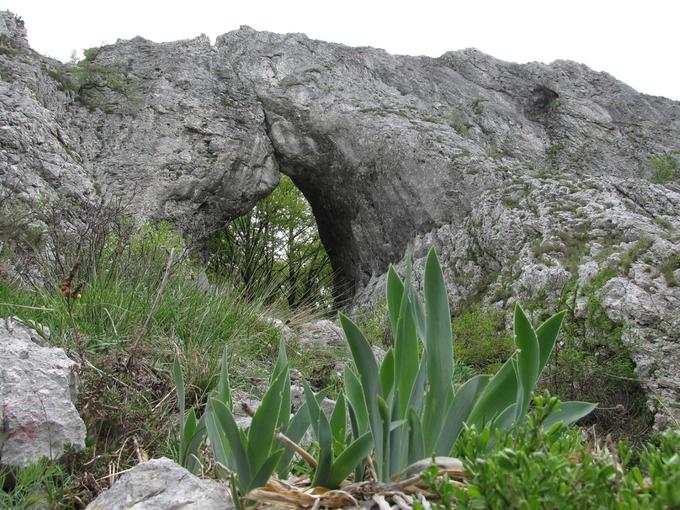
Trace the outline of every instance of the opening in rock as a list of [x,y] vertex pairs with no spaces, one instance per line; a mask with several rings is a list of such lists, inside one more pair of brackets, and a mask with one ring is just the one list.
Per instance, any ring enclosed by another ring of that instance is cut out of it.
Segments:
[[228,280],[245,292],[250,299],[259,298],[272,302],[279,302],[291,308],[311,307],[321,311],[331,309],[334,297],[334,274],[329,257],[321,241],[312,209],[305,197],[289,177],[283,175],[278,186],[270,195],[258,202],[251,211],[233,220],[212,238],[208,247],[208,271],[214,278]]

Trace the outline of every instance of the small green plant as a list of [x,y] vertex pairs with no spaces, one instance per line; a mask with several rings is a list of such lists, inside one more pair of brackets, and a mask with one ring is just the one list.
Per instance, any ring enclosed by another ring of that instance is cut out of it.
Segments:
[[[455,387],[452,331],[446,286],[436,253],[433,248],[427,258],[424,281],[425,305],[422,304],[411,283],[409,267],[404,284],[393,268],[389,269],[386,289],[389,314],[395,340],[394,348],[389,350],[381,366],[378,365],[368,342],[357,326],[341,313],[340,318],[353,358],[354,368],[345,370],[345,391],[353,416],[353,424],[359,435],[369,430],[373,437],[375,449],[373,459],[378,480],[386,481],[410,464],[433,455],[448,456],[465,423],[506,429],[523,420],[528,408],[533,390],[553,348],[564,314],[555,314],[535,331],[519,305],[515,307],[515,339],[518,350],[509,358],[494,376],[478,375]],[[580,402],[565,402],[555,419],[570,423],[593,411],[596,405]]]
[[[209,399],[205,412],[205,424],[215,458],[228,473],[236,473],[231,478],[232,491],[235,501],[240,505],[240,500],[247,497],[248,492],[266,484],[272,474],[276,471],[284,478],[288,473],[293,451],[287,444],[284,449],[275,438],[275,434],[283,430],[292,437],[287,436],[292,442],[299,441],[309,426],[308,402],[298,410],[295,416],[291,419],[291,400],[289,366],[283,338],[281,338],[278,358],[271,377],[269,387],[256,411],[252,415],[252,421],[247,432],[239,430],[232,411],[231,393],[227,375],[226,354],[223,358],[220,378],[217,394]],[[291,451],[285,456],[286,449]]]
[[680,166],[677,159],[672,154],[666,154],[666,155],[654,157],[651,161],[654,171],[652,175],[652,180],[654,183],[663,184],[680,177]]
[[223,401],[214,398],[209,400],[206,422],[208,433],[215,457],[225,468],[237,475],[236,479],[232,479],[232,490],[235,501],[246,496],[249,491],[266,484],[276,467],[284,452],[274,441],[274,433],[282,407],[285,373],[280,373],[273,381],[254,417],[247,436],[239,430],[231,410]]
[[367,337],[382,345],[388,346],[393,344],[392,333],[389,322],[386,302],[383,298],[381,301],[369,310],[361,309],[357,312],[358,322]]
[[475,114],[480,115],[484,112],[484,103],[483,105],[484,100],[477,98],[472,101],[471,105],[472,109]]
[[9,510],[14,509],[51,508],[59,508],[64,498],[64,485],[66,481],[66,474],[62,466],[54,461],[41,460],[33,464],[18,468],[11,468],[0,465],[0,508]]
[[[190,409],[189,413],[185,413],[185,399],[184,380],[181,368],[178,360],[176,359],[173,365],[173,377],[178,400],[179,414],[179,441],[177,458],[177,462],[191,472],[196,473],[200,463],[198,456],[198,452],[206,434],[205,421],[203,416],[198,421],[194,409]],[[221,363],[222,369],[220,375],[220,382],[217,388],[223,388],[226,377],[226,348]],[[229,396],[224,396],[223,400],[229,400]]]
[[631,267],[654,243],[654,239],[646,237],[639,240],[628,250],[623,255],[621,261],[621,266],[625,275],[628,275]]
[[329,421],[322,410],[315,396],[307,383],[303,382],[307,406],[313,430],[319,445],[319,452],[316,467],[312,481],[312,486],[320,486],[332,489],[339,487],[341,482],[360,465],[370,452],[373,446],[373,438],[368,430],[346,446],[347,439],[346,428],[347,421],[345,401],[344,397],[341,393]]
[[668,220],[662,217],[658,216],[654,218],[654,223],[658,225],[667,230],[672,230],[673,228],[673,224]]
[[676,256],[671,256],[664,259],[661,265],[661,272],[665,280],[668,287],[674,287],[678,285],[678,282],[674,272],[680,268],[680,255],[674,255]]
[[447,121],[450,126],[460,135],[464,137],[468,136],[469,130],[469,126],[460,121],[456,116],[450,116]]
[[[433,494],[437,501],[428,505],[434,510],[449,510],[456,508],[455,497],[455,492],[454,485],[451,483],[447,474],[440,476],[438,465],[434,464],[421,473],[421,479],[423,483],[427,485],[431,494]],[[414,510],[426,510],[425,505],[417,501],[413,505]]]

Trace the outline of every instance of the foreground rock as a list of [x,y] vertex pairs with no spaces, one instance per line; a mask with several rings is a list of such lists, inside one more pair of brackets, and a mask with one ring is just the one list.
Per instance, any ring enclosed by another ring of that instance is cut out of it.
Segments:
[[230,495],[225,485],[214,481],[200,479],[167,458],[160,458],[138,465],[125,474],[109,489],[100,495],[87,506],[87,510],[168,510],[172,509],[193,510],[232,510],[234,506]]
[[74,405],[77,389],[76,363],[67,357],[61,348],[46,347],[36,331],[28,328],[12,319],[0,319],[0,424],[0,464],[22,466],[44,458],[56,459],[63,455],[65,445],[84,447],[86,431],[85,426]]

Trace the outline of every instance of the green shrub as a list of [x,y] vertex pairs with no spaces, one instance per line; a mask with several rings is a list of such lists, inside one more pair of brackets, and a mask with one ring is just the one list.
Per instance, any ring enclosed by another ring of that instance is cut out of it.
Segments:
[[479,373],[491,373],[496,372],[512,353],[514,349],[512,337],[506,332],[504,313],[485,308],[480,305],[477,305],[453,320],[453,331],[456,354],[459,360]]
[[93,48],[88,48],[83,50],[83,54],[86,62],[93,62],[94,60],[101,51],[103,49],[100,47],[91,47]]
[[667,154],[662,156],[658,156],[652,159],[652,164],[654,168],[654,171],[652,175],[652,181],[656,183],[663,184],[680,177],[680,168],[677,160],[672,154]]
[[545,423],[560,405],[557,399],[545,395],[534,398],[534,405],[525,423],[507,431],[467,428],[456,445],[456,452],[462,459],[470,477],[462,488],[437,478],[436,468],[428,470],[424,477],[443,504],[434,508],[453,508],[447,502],[456,504],[455,508],[491,509],[498,508],[620,509],[634,509],[645,508],[662,509],[679,508],[680,501],[680,431],[672,430],[658,436],[637,453],[621,442],[616,449],[583,443],[577,429],[566,429],[560,423],[546,428]]

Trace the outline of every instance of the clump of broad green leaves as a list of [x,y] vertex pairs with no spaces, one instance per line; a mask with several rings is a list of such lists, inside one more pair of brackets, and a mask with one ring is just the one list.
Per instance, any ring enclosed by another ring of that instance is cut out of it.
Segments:
[[[537,381],[547,362],[560,329],[564,313],[558,313],[534,330],[520,306],[515,307],[514,326],[516,350],[495,374],[475,376],[456,386],[454,348],[447,293],[442,271],[435,252],[431,250],[427,259],[424,278],[424,304],[412,285],[410,267],[404,280],[390,267],[387,282],[387,300],[394,344],[379,366],[368,341],[356,324],[341,313],[340,319],[354,362],[344,370],[344,388],[329,419],[319,405],[326,392],[315,394],[304,384],[305,402],[292,416],[289,368],[283,339],[267,391],[247,430],[239,429],[234,416],[228,380],[226,352],[223,357],[218,388],[209,399],[204,415],[198,420],[193,410],[185,414],[183,384],[178,364],[174,372],[180,406],[179,462],[191,469],[197,469],[197,451],[207,433],[216,460],[225,472],[230,473],[233,493],[246,497],[249,491],[265,485],[274,471],[282,479],[288,475],[295,450],[291,445],[300,441],[311,424],[318,446],[317,457],[310,461],[312,485],[336,489],[353,471],[356,482],[364,478],[369,464],[377,481],[390,481],[414,463],[435,456],[450,456],[465,425],[504,432],[525,421]],[[564,402],[542,421],[542,426],[553,429],[556,423],[570,424],[593,410],[596,405],[582,402]]]
[[[433,248],[427,258],[424,279],[424,305],[413,287],[408,268],[405,281],[401,280],[394,268],[390,268],[387,281],[387,300],[395,347],[389,350],[382,364],[378,365],[368,342],[360,330],[350,319],[341,315],[341,320],[352,354],[354,366],[345,371],[345,390],[358,432],[370,431],[374,440],[374,463],[378,478],[386,482],[410,464],[433,455],[448,456],[465,424],[505,429],[525,419],[534,388],[553,348],[565,313],[558,313],[534,330],[519,304],[515,307],[514,330],[517,349],[495,375],[477,375],[454,388],[454,349],[447,292],[442,271]],[[592,411],[596,405],[582,402],[565,402],[551,417],[552,422],[572,423]]]

